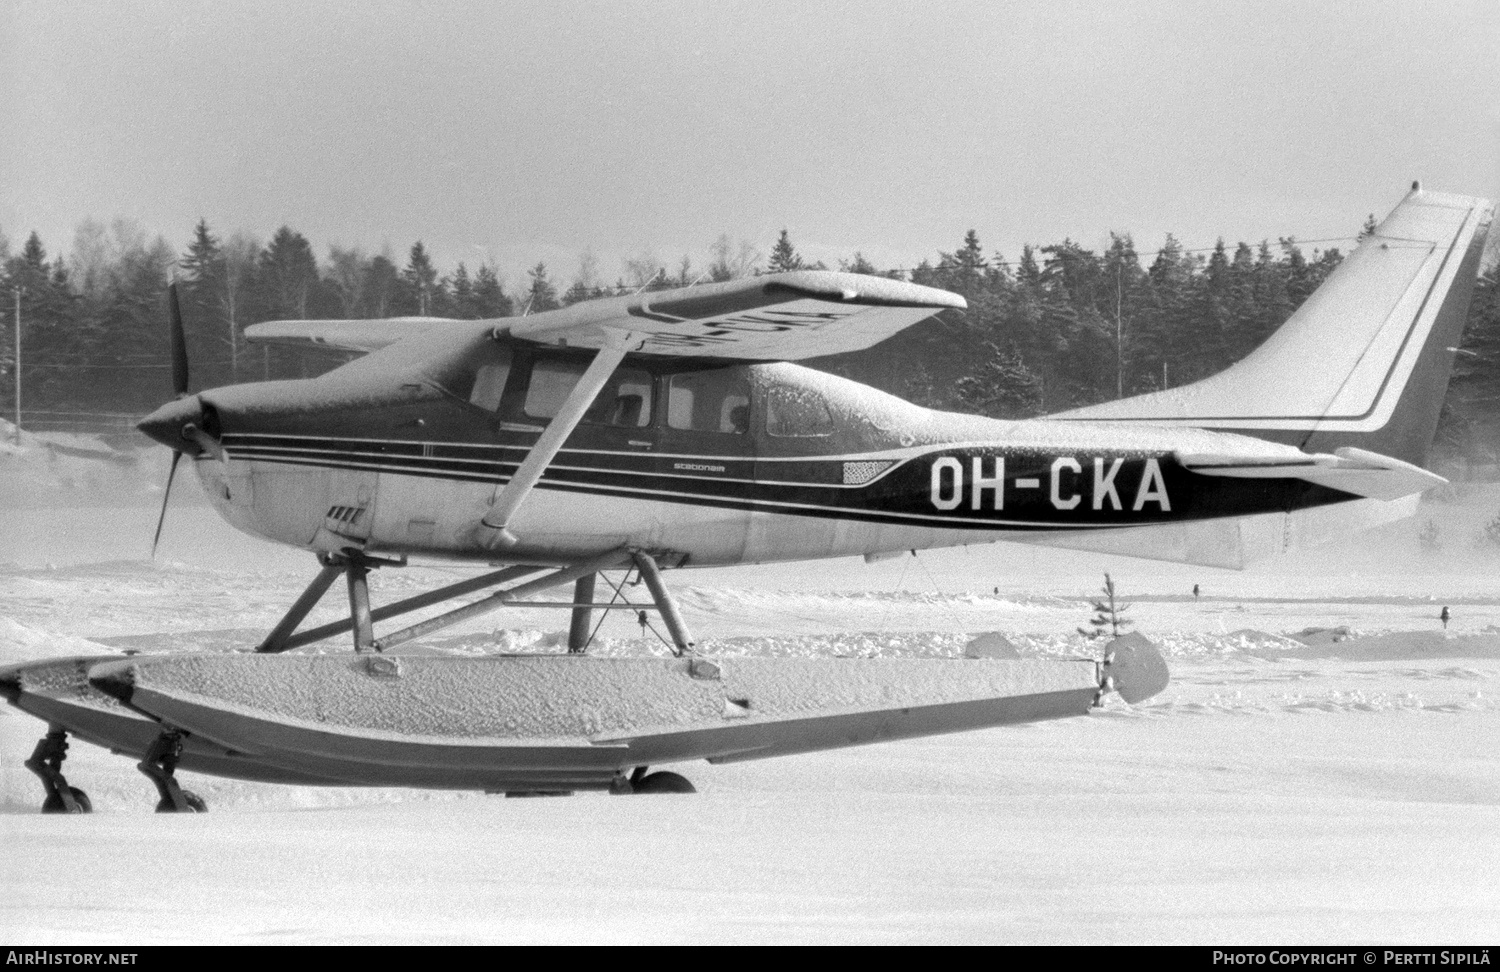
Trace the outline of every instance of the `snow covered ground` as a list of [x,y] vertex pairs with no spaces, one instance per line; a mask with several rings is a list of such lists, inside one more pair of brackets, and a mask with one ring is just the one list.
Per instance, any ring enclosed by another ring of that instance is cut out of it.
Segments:
[[[1001,544],[870,564],[855,561],[739,568],[668,576],[705,651],[749,655],[957,654],[975,634],[1000,630],[1030,658],[1089,651],[1075,634],[1107,569],[1133,606],[1128,615],[1167,655],[1175,681],[1162,695],[1132,708],[1116,699],[1086,718],[745,764],[676,766],[700,788],[696,796],[509,800],[479,795],[261,785],[183,775],[211,804],[207,816],[155,816],[152,785],[126,760],[77,743],[65,768],[97,807],[88,817],[39,816],[39,783],[20,765],[45,727],[13,708],[0,708],[0,937],[13,942],[1327,942],[1489,942],[1500,931],[1500,546],[1481,550],[1475,537],[1500,509],[1500,493],[1478,491],[1338,550],[1301,553],[1243,574]],[[122,465],[129,505],[106,505],[89,479],[52,505],[0,466],[0,662],[123,648],[222,651],[253,645],[312,575],[312,560],[233,533],[181,484],[156,565],[143,560],[155,519],[149,471]],[[499,613],[425,642],[445,651],[551,650],[563,635],[564,611]],[[452,579],[458,569],[431,565],[373,575],[376,603]],[[603,626],[601,653],[664,651],[623,614]],[[1442,549],[1424,550],[1415,537],[1430,518]],[[1446,634],[1436,618],[1443,604],[1454,614]],[[339,596],[313,618],[335,618]]]

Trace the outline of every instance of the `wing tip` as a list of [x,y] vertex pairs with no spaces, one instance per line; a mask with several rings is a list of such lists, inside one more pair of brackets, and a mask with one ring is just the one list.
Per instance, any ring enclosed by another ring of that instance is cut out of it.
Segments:
[[838,271],[816,270],[800,270],[768,275],[761,278],[767,288],[785,289],[812,297],[837,300],[841,302],[882,306],[929,307],[936,309],[968,309],[967,301],[961,295],[937,288],[896,279]]

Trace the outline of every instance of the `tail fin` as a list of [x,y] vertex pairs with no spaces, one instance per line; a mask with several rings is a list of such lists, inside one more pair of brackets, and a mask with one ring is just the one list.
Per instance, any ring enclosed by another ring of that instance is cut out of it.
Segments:
[[1058,414],[1050,418],[1189,426],[1228,431],[1295,445],[1309,452],[1329,453],[1347,445],[1423,466],[1436,429],[1484,245],[1494,213],[1489,200],[1423,191],[1415,183],[1412,191],[1272,336],[1243,360],[1217,375],[1185,386]]

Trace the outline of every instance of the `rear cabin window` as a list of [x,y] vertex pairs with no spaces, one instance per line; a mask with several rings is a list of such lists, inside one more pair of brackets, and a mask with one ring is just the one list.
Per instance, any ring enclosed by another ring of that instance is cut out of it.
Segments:
[[830,435],[834,429],[834,422],[829,408],[822,395],[808,389],[785,385],[772,385],[767,392],[767,434],[779,437],[809,437]]
[[[644,427],[651,423],[652,379],[650,373],[637,368],[624,367],[615,371],[584,415],[585,421],[620,427]],[[526,414],[538,418],[552,418],[557,414],[587,368],[587,363],[580,361],[540,360],[534,365],[524,405]]]
[[707,371],[673,374],[668,385],[667,425],[673,429],[741,434],[748,431],[750,422],[750,388],[747,377],[741,369],[726,368]]

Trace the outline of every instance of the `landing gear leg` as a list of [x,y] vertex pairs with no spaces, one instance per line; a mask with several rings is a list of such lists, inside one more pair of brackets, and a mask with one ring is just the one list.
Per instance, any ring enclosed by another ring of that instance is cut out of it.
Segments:
[[369,600],[368,581],[369,568],[362,557],[352,554],[345,569],[354,637],[354,652],[360,653],[370,648],[374,642],[372,613]]
[[43,813],[87,813],[92,811],[91,803],[86,793],[79,788],[70,786],[61,772],[61,766],[66,757],[68,746],[66,730],[52,725],[48,732],[38,743],[32,755],[24,765],[40,778],[47,794],[41,809]]
[[597,574],[591,573],[581,577],[575,582],[574,593],[574,602],[575,606],[572,610],[568,642],[568,654],[580,654],[586,652],[589,642],[592,617],[592,603],[594,598]]
[[153,743],[138,767],[156,785],[160,798],[156,808],[157,813],[182,812],[207,812],[206,801],[190,791],[182,789],[175,779],[174,771],[182,753],[182,738],[179,733],[169,730],[163,732]]

